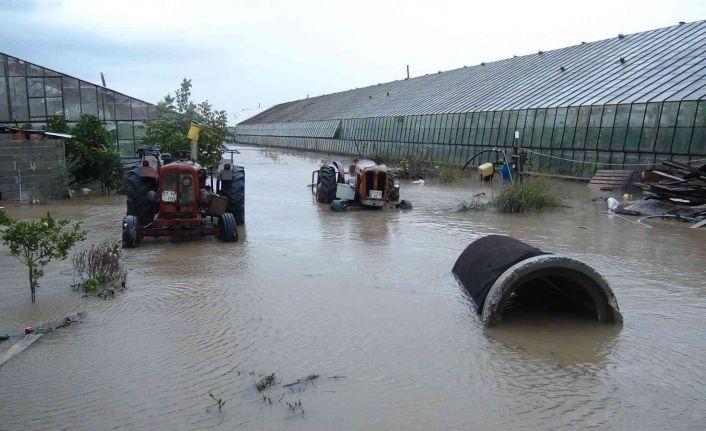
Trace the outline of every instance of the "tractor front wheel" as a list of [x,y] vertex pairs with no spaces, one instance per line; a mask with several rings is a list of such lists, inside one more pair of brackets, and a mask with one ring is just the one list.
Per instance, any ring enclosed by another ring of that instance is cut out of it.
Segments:
[[137,230],[137,221],[135,217],[130,215],[124,217],[122,227],[122,243],[123,247],[128,248],[132,248],[136,247],[138,243]]
[[221,181],[221,190],[218,192],[228,198],[228,202],[226,210],[231,213],[234,217],[236,225],[244,225],[245,178],[245,174],[243,166],[232,166],[233,174],[233,180]]
[[238,242],[238,233],[236,227],[236,223],[233,214],[226,212],[221,215],[218,222],[220,239],[225,242]]

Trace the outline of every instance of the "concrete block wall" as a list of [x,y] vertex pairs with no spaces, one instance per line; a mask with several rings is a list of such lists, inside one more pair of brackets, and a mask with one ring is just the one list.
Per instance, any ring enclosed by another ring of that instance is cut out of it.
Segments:
[[[59,178],[58,174],[66,169],[64,143],[61,139],[17,140],[10,134],[0,134],[0,190],[2,201],[16,201],[21,198],[25,200],[31,197],[51,197],[63,194],[67,187],[66,180]],[[19,189],[16,179],[17,169],[22,175],[22,196],[19,195]]]

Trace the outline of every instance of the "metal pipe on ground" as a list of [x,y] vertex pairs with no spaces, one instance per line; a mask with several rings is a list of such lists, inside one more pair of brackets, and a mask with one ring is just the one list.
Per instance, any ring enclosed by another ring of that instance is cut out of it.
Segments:
[[573,313],[606,323],[622,323],[622,318],[615,295],[606,280],[593,268],[578,260],[548,253],[510,237],[497,235],[490,235],[472,242],[460,255],[453,268],[453,272],[473,300],[485,326],[495,325],[502,321],[504,314],[521,310],[528,310],[551,313]]

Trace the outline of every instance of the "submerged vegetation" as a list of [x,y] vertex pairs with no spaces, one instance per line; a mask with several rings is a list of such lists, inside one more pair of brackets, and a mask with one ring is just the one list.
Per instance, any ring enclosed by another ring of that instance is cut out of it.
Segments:
[[461,212],[479,210],[485,210],[491,208],[495,208],[498,212],[507,213],[521,213],[533,211],[541,211],[547,208],[560,207],[568,206],[564,200],[550,192],[550,184],[548,180],[542,178],[522,181],[517,181],[504,185],[497,194],[488,199],[484,199],[484,194],[475,195],[468,201],[460,201],[456,211]]
[[540,211],[547,208],[567,206],[565,202],[560,198],[552,194],[550,190],[550,185],[549,180],[542,178],[520,181],[515,181],[501,188],[500,192],[493,198],[493,205],[497,208],[499,212],[508,213],[521,213],[531,211]]
[[82,289],[85,293],[103,297],[114,296],[116,291],[124,289],[127,276],[127,269],[124,261],[122,248],[117,240],[112,239],[99,244],[95,244],[79,251],[73,256],[72,261],[75,273],[80,278],[80,282],[76,285],[77,289]]

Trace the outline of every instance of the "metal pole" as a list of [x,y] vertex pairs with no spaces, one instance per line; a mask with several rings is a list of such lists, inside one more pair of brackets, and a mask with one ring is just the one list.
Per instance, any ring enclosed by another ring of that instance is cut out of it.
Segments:
[[196,140],[190,140],[191,148],[191,159],[195,162],[197,161],[198,155],[198,141]]

